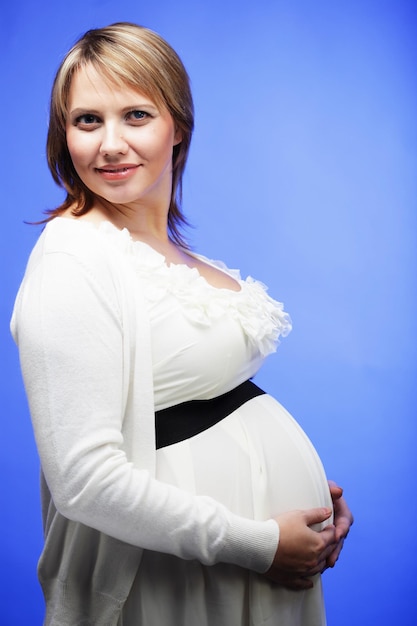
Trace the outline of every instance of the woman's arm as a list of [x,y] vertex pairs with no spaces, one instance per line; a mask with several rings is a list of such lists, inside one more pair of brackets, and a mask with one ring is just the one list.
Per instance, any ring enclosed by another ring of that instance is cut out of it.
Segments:
[[115,290],[97,280],[94,271],[69,254],[55,253],[44,255],[39,264],[25,280],[16,310],[16,337],[19,347],[22,369],[42,468],[56,507],[62,515],[136,546],[173,554],[185,559],[197,559],[206,564],[229,562],[260,572],[265,571],[271,563],[278,541],[278,528],[273,520],[261,522],[246,519],[233,514],[213,499],[194,495],[156,480],[145,470],[138,469],[124,451],[123,428],[123,393],[125,377],[129,377],[123,351],[123,330]]

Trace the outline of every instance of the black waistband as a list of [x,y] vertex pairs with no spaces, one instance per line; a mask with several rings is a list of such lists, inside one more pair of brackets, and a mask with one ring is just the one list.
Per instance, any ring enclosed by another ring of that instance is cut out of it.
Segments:
[[237,387],[226,393],[209,400],[194,400],[183,403],[155,412],[156,445],[157,449],[185,440],[207,429],[223,419],[250,399],[266,393],[252,382],[248,380]]

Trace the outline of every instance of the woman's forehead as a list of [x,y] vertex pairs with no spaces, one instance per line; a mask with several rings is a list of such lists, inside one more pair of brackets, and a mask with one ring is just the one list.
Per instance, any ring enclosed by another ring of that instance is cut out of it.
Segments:
[[124,77],[112,71],[105,67],[96,67],[93,63],[89,62],[78,67],[72,76],[69,93],[69,102],[74,96],[74,92],[86,93],[86,90],[98,93],[105,92],[130,97],[138,98],[149,103],[158,108],[166,108],[165,104],[162,100],[160,94],[152,93],[141,85],[136,84]]

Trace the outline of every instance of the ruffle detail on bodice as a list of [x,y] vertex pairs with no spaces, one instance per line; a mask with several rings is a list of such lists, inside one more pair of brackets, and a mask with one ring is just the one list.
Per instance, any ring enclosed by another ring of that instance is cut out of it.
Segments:
[[145,243],[133,240],[127,229],[119,230],[109,222],[105,222],[100,225],[100,230],[108,236],[115,245],[131,258],[138,275],[146,285],[145,296],[150,304],[159,302],[168,294],[173,295],[181,305],[184,313],[191,322],[203,326],[208,326],[225,314],[229,314],[239,323],[250,342],[255,345],[263,356],[274,352],[279,342],[279,336],[285,337],[292,328],[290,317],[283,309],[283,304],[271,298],[268,294],[265,285],[249,276],[246,280],[242,280],[239,271],[227,268],[222,262],[210,260],[201,255],[192,255],[226,273],[238,282],[241,289],[237,291],[212,286],[196,269],[183,264],[167,264],[164,256]]

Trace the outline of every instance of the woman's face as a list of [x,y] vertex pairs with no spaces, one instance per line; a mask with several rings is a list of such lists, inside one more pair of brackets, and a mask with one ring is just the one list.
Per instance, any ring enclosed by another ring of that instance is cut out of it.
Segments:
[[84,184],[96,195],[102,197],[111,203],[167,210],[170,202],[172,178],[172,147],[181,141],[181,134],[175,131],[173,119],[167,110],[158,108],[152,100],[129,88],[122,88],[103,79],[93,66],[89,65],[78,70],[73,78],[69,94],[66,134],[68,148],[74,167]]

